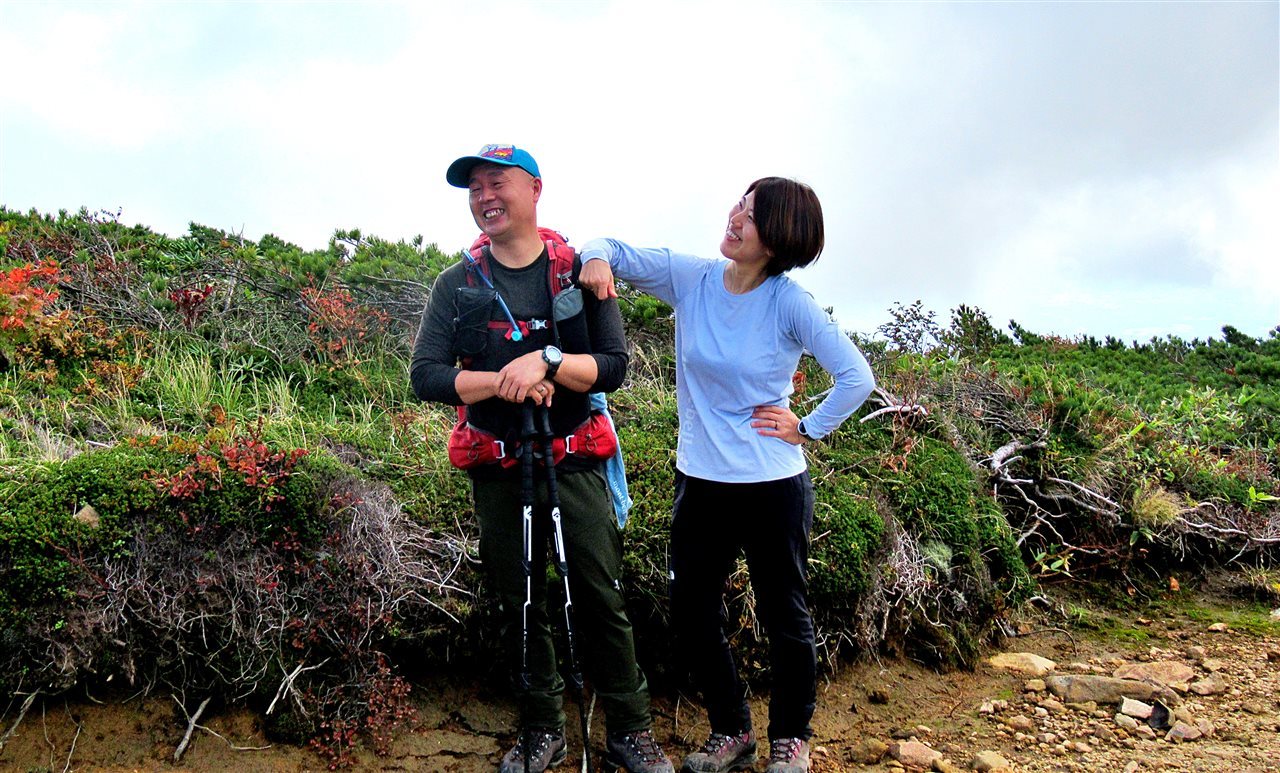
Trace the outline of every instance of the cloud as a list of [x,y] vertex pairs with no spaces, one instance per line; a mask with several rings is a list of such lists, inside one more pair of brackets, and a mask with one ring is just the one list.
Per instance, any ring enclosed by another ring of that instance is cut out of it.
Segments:
[[1279,131],[1276,4],[1025,4],[651,3],[451,3],[6,4],[0,7],[0,67],[27,73],[0,116],[0,188],[7,206],[123,208],[127,219],[175,234],[192,221],[321,247],[335,228],[355,227],[393,239],[421,234],[451,251],[467,244],[476,231],[459,192],[442,182],[447,162],[490,141],[513,141],[534,150],[546,176],[540,218],[579,241],[601,234],[713,255],[730,205],[756,177],[781,173],[813,184],[827,212],[827,251],[817,265],[796,275],[851,328],[874,330],[891,304],[920,298],[942,315],[964,302],[1036,329],[1102,334],[1162,325],[1172,329],[1196,315],[1201,337],[1216,331],[1230,312],[1254,335],[1280,321],[1274,287]]

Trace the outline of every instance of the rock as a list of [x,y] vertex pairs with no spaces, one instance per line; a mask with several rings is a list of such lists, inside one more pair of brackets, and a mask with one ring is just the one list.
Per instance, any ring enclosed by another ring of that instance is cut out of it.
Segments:
[[1203,647],[1195,645],[1188,645],[1184,651],[1185,656],[1193,661],[1200,662],[1206,657],[1206,651]]
[[1140,764],[1139,762],[1135,760],[1127,763],[1123,769],[1122,773],[1135,773],[1139,770]]
[[900,762],[906,767],[922,770],[931,770],[935,761],[942,758],[941,753],[920,742],[912,741],[900,741],[890,745],[888,751],[889,755]]
[[[1066,708],[1076,711],[1088,714],[1092,714],[1098,710],[1097,702],[1093,701],[1087,701],[1083,702],[1071,702],[1066,704]],[[1103,716],[1106,716],[1105,711]]]
[[1221,694],[1227,690],[1227,686],[1219,675],[1214,674],[1206,678],[1195,682],[1189,686],[1189,690],[1198,695],[1205,696]]
[[878,739],[868,738],[861,741],[852,749],[853,760],[863,765],[871,765],[879,763],[889,749],[889,745]]
[[1076,702],[1094,701],[1100,704],[1116,704],[1124,697],[1131,697],[1143,700],[1150,699],[1154,693],[1154,687],[1147,682],[1092,675],[1058,675],[1046,678],[1046,684],[1050,691],[1065,701]]
[[72,516],[73,520],[84,524],[92,528],[97,528],[100,522],[100,518],[98,513],[95,508],[90,505],[86,505]]
[[961,773],[961,769],[951,762],[943,758],[938,758],[933,763],[932,770],[936,773]]
[[1046,688],[1045,682],[1041,679],[1030,679],[1024,685],[1024,692],[1031,692],[1035,693],[1044,692]]
[[1056,662],[1032,653],[1020,653],[1002,653],[992,656],[987,659],[988,664],[997,669],[1037,677],[1041,677],[1052,672],[1056,669]]
[[975,771],[990,772],[1011,769],[1011,764],[999,753],[995,751],[981,751],[976,754],[970,763],[970,768]]
[[876,688],[869,691],[868,695],[868,699],[871,704],[883,705],[889,703],[889,692],[882,688]]
[[1067,709],[1061,702],[1051,699],[1045,699],[1038,702],[1038,707],[1045,709],[1048,712],[1059,714],[1065,713]]
[[1118,713],[1113,717],[1116,724],[1123,729],[1131,733],[1136,733],[1139,727],[1138,721],[1129,715]]
[[1093,735],[1097,738],[1105,742],[1114,742],[1117,738],[1116,734],[1103,725],[1095,728]]
[[1152,705],[1152,711],[1150,715],[1146,720],[1146,724],[1150,727],[1161,732],[1168,730],[1171,726],[1175,718],[1173,712],[1166,704],[1159,700],[1155,700]]
[[1074,741],[1067,744],[1068,750],[1078,753],[1083,754],[1091,752],[1092,748],[1086,743],[1078,741]]
[[1127,698],[1123,698],[1120,704],[1119,712],[1127,716],[1144,720],[1151,716],[1152,710],[1152,706],[1144,702]]
[[1008,719],[1005,723],[1008,727],[1016,731],[1027,732],[1034,730],[1037,726],[1034,720],[1028,717],[1022,715],[1018,715]]
[[1191,667],[1177,661],[1159,661],[1150,663],[1130,664],[1120,667],[1113,672],[1112,676],[1119,679],[1131,679],[1151,682],[1163,685],[1187,684],[1196,674]]
[[979,706],[978,711],[979,714],[994,714],[996,709],[994,703],[990,701],[986,701]]
[[1216,672],[1221,670],[1224,668],[1224,664],[1220,659],[1207,658],[1200,661],[1200,665],[1206,670],[1212,672]]
[[1165,740],[1180,741],[1193,741],[1199,739],[1203,734],[1198,727],[1186,723],[1178,720],[1165,735]]
[[1267,653],[1267,661],[1273,663],[1280,663],[1280,648],[1272,648]]
[[1207,629],[1209,632],[1218,633],[1224,633],[1230,630],[1228,624],[1221,622],[1210,624]]

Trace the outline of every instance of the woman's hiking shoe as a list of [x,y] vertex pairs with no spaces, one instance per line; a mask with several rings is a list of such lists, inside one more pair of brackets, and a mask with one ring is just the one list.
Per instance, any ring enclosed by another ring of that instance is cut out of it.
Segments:
[[608,765],[625,769],[629,773],[674,773],[673,765],[657,743],[650,729],[617,735],[610,734],[606,741],[606,761]]
[[807,773],[810,769],[810,750],[808,742],[799,738],[780,738],[771,741],[770,763],[766,769],[766,773]]
[[[528,730],[529,758],[529,773],[542,773],[549,768],[555,767],[562,763],[566,756],[566,742],[563,732],[537,728]],[[505,755],[499,768],[499,773],[525,773],[523,737],[518,737],[514,747]]]
[[756,741],[753,732],[749,730],[741,734],[731,736],[712,732],[700,750],[687,756],[684,760],[682,770],[694,773],[726,773],[730,771],[747,769],[753,766],[756,754]]

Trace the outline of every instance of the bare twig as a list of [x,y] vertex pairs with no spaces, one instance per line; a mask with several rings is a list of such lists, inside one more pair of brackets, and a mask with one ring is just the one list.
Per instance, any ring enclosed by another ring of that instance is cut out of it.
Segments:
[[173,758],[175,762],[179,762],[191,739],[193,732],[198,726],[197,722],[205,710],[211,698],[207,697],[203,700],[193,714],[188,714],[186,709],[176,696],[171,696],[181,709],[188,719],[188,726],[182,739],[178,745],[174,753]]
[[2,751],[6,744],[16,731],[36,697],[42,693],[38,689],[28,694],[24,701],[16,719],[2,738],[0,738],[0,751]]

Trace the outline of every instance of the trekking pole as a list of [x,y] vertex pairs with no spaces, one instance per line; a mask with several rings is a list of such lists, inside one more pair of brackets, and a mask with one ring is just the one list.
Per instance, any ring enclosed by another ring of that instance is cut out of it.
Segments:
[[521,739],[524,773],[530,773],[530,730],[528,726],[529,694],[531,687],[531,675],[529,662],[530,634],[530,617],[532,606],[533,571],[532,567],[533,559],[534,457],[533,446],[537,433],[534,423],[533,402],[527,401],[522,406],[521,458],[522,464],[522,482],[521,487],[523,538],[523,548],[522,565],[525,577],[526,595],[522,610],[522,647],[520,680],[524,716],[521,722]]
[[548,410],[542,406],[538,406],[542,432],[544,460],[547,474],[548,498],[551,512],[556,558],[556,570],[563,582],[565,599],[564,608],[568,660],[571,681],[577,690],[584,750],[583,754],[584,768],[588,773],[592,772],[589,732],[584,681],[576,654],[576,640],[573,624],[572,606],[565,541],[563,534],[554,456],[552,451],[553,435]]

